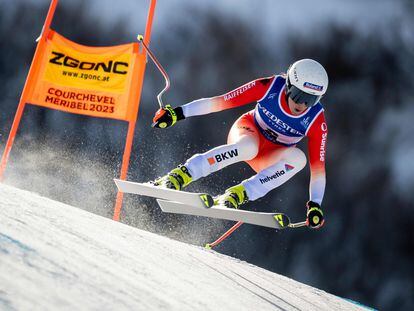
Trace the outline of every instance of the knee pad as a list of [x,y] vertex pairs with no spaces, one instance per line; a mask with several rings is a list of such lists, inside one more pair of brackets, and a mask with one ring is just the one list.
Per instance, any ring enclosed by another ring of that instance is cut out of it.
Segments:
[[259,148],[258,143],[255,138],[244,135],[245,136],[241,136],[239,140],[232,144],[240,150],[240,154],[243,161],[251,160],[252,159],[256,157],[259,151]]
[[293,166],[299,171],[303,169],[306,166],[307,160],[306,156],[303,151],[295,147],[294,148],[290,148],[288,149],[284,152],[282,160],[289,164]]

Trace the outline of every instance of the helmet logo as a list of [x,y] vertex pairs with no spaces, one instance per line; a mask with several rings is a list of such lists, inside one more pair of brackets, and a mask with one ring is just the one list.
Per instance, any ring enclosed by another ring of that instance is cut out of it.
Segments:
[[296,68],[297,67],[293,68],[293,75],[296,82],[299,82],[299,79],[297,73]]
[[302,85],[306,88],[313,89],[311,90],[320,91],[320,93],[323,89],[323,86],[318,85],[308,82],[306,82]]

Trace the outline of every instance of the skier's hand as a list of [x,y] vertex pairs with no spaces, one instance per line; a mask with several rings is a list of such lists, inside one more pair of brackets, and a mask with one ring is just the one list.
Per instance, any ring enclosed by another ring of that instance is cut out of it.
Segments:
[[156,113],[153,119],[153,122],[152,127],[159,128],[166,128],[171,126],[175,124],[176,122],[185,118],[181,107],[173,108],[169,105],[167,105],[163,108],[160,108]]
[[323,213],[319,204],[315,202],[311,201],[306,202],[307,210],[307,218],[306,220],[307,226],[313,229],[318,229],[323,226],[324,222],[324,218]]

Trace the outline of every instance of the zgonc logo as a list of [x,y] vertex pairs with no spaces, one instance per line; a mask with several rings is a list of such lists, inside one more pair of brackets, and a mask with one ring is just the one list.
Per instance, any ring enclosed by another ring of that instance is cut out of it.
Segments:
[[124,62],[115,61],[111,60],[107,62],[93,62],[81,61],[77,59],[59,52],[52,51],[53,56],[49,61],[50,63],[67,67],[73,68],[77,68],[83,70],[90,70],[97,71],[102,70],[105,72],[110,72],[123,75],[127,74],[127,69],[129,65],[128,63]]

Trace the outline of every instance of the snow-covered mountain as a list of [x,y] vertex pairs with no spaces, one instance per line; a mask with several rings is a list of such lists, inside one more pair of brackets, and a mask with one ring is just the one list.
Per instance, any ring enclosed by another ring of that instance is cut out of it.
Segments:
[[325,292],[230,257],[143,231],[43,197],[5,185],[0,183],[0,310],[238,310],[363,310],[363,307]]

